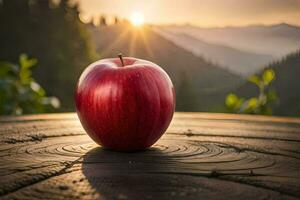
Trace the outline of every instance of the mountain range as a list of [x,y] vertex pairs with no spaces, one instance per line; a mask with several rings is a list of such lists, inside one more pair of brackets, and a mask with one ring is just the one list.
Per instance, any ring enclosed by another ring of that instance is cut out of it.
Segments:
[[234,73],[244,76],[248,76],[256,72],[265,67],[269,63],[280,59],[286,55],[297,50],[300,46],[300,27],[284,24],[270,25],[271,26],[262,25],[255,25],[244,27],[205,28],[197,27],[188,25],[180,26],[176,25],[164,26],[155,26],[154,29],[160,35],[196,55],[205,57],[208,60],[219,65],[219,66],[229,70]]

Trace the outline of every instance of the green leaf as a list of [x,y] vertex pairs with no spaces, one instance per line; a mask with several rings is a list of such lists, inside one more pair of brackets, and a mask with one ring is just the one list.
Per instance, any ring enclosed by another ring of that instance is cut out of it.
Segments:
[[262,76],[264,84],[267,85],[269,85],[275,78],[275,73],[273,69],[268,69],[266,70],[265,70]]
[[250,109],[251,111],[255,109],[256,109],[256,108],[258,105],[258,99],[255,97],[251,98],[247,101],[247,109]]
[[40,90],[41,88],[39,84],[34,81],[31,81],[30,84],[31,89],[36,92]]
[[225,102],[227,107],[231,108],[233,107],[238,103],[239,99],[236,94],[232,93],[231,93],[227,95],[226,98]]
[[251,76],[248,78],[248,82],[249,81],[257,85],[258,86],[260,86],[261,81],[259,77],[255,75]]
[[46,94],[44,89],[36,82],[35,81],[31,81],[30,84],[31,89],[39,96],[42,97],[46,95],[44,94]]
[[19,74],[21,83],[24,84],[29,84],[32,79],[31,76],[32,75],[31,71],[26,69],[22,68]]
[[37,59],[29,59],[27,55],[25,54],[21,54],[19,60],[21,68],[26,69],[28,69],[35,65],[36,65],[37,61]]
[[27,55],[23,54],[20,57],[20,66],[12,64],[8,62],[0,62],[0,114],[9,114],[18,115],[26,113],[38,113],[50,111],[59,108],[60,104],[59,100],[54,97],[46,97],[46,93],[44,89],[32,78],[32,74],[31,67],[37,63],[36,59],[28,59]]
[[51,101],[50,102],[52,107],[58,109],[60,106],[60,102],[58,98],[54,97],[50,97],[51,99]]

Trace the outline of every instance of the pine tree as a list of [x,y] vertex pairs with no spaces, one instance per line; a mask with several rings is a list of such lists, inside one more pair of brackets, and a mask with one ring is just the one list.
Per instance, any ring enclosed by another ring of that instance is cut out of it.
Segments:
[[76,84],[80,74],[85,67],[97,57],[89,41],[89,36],[86,27],[79,19],[79,13],[77,5],[71,7],[67,0],[61,0],[59,4],[55,4],[50,0],[37,0],[33,1],[27,0],[3,0],[0,6],[0,24],[1,28],[0,35],[0,41],[1,45],[0,54],[0,59],[13,62],[17,62],[18,58],[21,53],[26,53],[30,56],[37,58],[38,62],[38,66],[33,73],[34,78],[45,88],[48,94],[56,96],[61,100],[63,110],[73,110],[73,95]]

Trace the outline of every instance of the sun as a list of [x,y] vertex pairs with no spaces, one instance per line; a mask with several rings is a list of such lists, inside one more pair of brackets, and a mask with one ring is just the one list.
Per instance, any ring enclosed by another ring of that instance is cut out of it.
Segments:
[[130,22],[135,26],[140,26],[144,24],[144,17],[142,13],[138,12],[135,12],[131,14],[130,18]]

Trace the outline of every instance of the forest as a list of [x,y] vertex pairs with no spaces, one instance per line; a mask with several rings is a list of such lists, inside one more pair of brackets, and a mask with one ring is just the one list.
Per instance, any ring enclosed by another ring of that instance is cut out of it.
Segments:
[[33,76],[42,87],[47,91],[48,95],[58,97],[61,103],[60,111],[70,111],[74,109],[73,104],[73,94],[77,80],[81,72],[88,64],[97,59],[97,55],[93,49],[88,33],[87,29],[84,24],[80,21],[78,7],[75,5],[70,5],[67,0],[63,0],[58,3],[49,0],[38,0],[34,1],[26,0],[4,0],[0,5],[0,23],[1,27],[0,36],[1,49],[0,50],[0,60],[18,63],[20,55],[26,53],[30,58],[34,58],[38,61],[33,68]]

